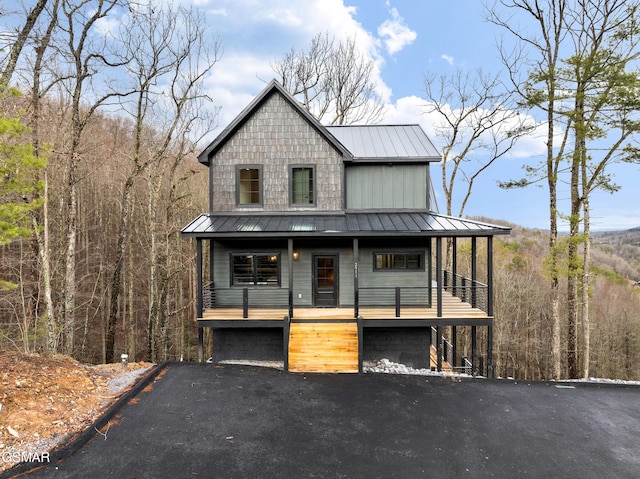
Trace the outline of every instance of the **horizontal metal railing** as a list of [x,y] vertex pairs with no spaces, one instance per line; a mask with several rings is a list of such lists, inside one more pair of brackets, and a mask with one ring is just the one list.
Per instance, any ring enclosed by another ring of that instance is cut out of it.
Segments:
[[281,308],[290,310],[291,301],[288,288],[278,288],[274,287],[254,288],[243,287],[227,288],[216,288],[212,282],[203,287],[203,309],[243,307],[243,317],[247,318],[249,309],[272,308]]
[[413,287],[360,287],[357,292],[355,305],[356,311],[361,307],[376,307],[391,306],[395,308],[395,316],[400,318],[402,307],[431,307],[431,294],[432,288],[428,287]]
[[443,273],[443,290],[449,293],[476,308],[488,313],[488,286],[480,282],[446,270]]
[[[291,313],[293,308],[291,295],[288,288],[274,287],[245,287],[217,288],[212,282],[203,286],[202,297],[202,304],[204,309],[232,307],[238,307],[242,306],[245,311],[251,308],[287,308]],[[386,287],[361,287],[355,292],[354,301],[355,317],[360,307],[395,307],[396,317],[400,317],[402,309],[408,307],[422,307],[429,308],[433,307],[431,296],[436,287],[422,286],[413,286],[397,287],[390,286]],[[483,311],[488,313],[488,285],[449,271],[443,271],[443,290]]]
[[[453,371],[469,375],[475,375],[475,373],[483,371],[481,365],[477,371],[474,371],[474,364],[466,356],[457,354],[454,345],[444,336],[442,336],[442,341],[440,349],[443,363],[447,363]],[[437,331],[436,327],[431,327],[431,344],[437,351]]]

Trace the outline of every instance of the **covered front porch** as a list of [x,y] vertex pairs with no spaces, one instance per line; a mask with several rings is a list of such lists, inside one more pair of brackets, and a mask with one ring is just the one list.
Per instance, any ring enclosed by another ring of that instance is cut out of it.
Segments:
[[[357,213],[305,215],[202,215],[183,230],[183,235],[196,237],[197,319],[199,335],[200,359],[204,359],[204,330],[210,327],[220,349],[212,348],[212,357],[225,349],[247,355],[270,344],[268,354],[275,357],[274,348],[279,348],[287,370],[300,370],[291,360],[293,350],[314,351],[313,338],[323,337],[314,354],[330,363],[330,355],[350,357],[349,372],[362,371],[363,361],[372,356],[386,354],[385,347],[398,358],[429,365],[431,343],[437,351],[436,369],[441,370],[447,354],[456,358],[456,337],[458,329],[471,330],[472,362],[478,357],[477,338],[480,330],[485,361],[481,372],[474,362],[473,372],[492,375],[493,275],[493,235],[508,233],[508,228],[425,212]],[[466,276],[458,274],[457,242],[460,238],[468,240],[469,248],[463,247]],[[349,324],[349,338],[338,341],[342,334],[333,324]],[[454,252],[445,269],[444,249],[449,247]],[[291,342],[302,335],[308,342],[292,347]],[[320,332],[320,326],[299,326],[305,324],[324,324],[326,329]],[[451,349],[443,347],[450,338]],[[480,256],[479,239],[484,247]],[[480,268],[484,282],[478,280]],[[320,354],[323,347],[329,352]]]
[[[264,307],[265,298],[261,290],[243,289],[242,294],[242,307],[216,307],[209,299],[198,320],[200,359],[204,359],[203,340],[204,327],[216,331],[245,329],[250,331],[276,329],[282,337],[282,357],[285,370],[305,372],[362,372],[366,356],[366,343],[374,341],[377,332],[382,332],[388,338],[399,332],[403,341],[422,331],[424,358],[429,357],[432,370],[460,370],[469,374],[492,375],[492,334],[493,316],[489,314],[491,303],[488,299],[488,285],[444,271],[442,277],[445,281],[439,288],[437,280],[430,289],[431,298],[422,306],[415,306],[415,288],[408,288],[411,294],[403,295],[403,287],[393,288],[394,305],[371,305],[328,308],[314,308],[285,303]],[[471,353],[469,359],[458,353],[455,337],[461,329],[467,329],[471,337]],[[478,334],[484,329],[486,333],[485,351],[478,351]],[[294,297],[286,291],[272,291],[269,296],[272,303],[276,297]],[[209,286],[205,288],[206,298],[215,297],[215,291]],[[407,298],[408,305],[401,298]],[[326,337],[319,341],[318,336]]]

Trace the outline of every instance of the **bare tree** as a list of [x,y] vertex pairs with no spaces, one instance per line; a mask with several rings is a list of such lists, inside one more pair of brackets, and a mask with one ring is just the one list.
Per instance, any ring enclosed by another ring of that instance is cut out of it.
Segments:
[[[41,271],[45,308],[45,313],[47,328],[47,352],[57,352],[59,343],[59,326],[55,316],[52,294],[51,275],[51,261],[48,194],[49,183],[47,169],[45,168],[43,174],[43,196],[44,200],[42,209],[39,215],[34,216],[34,223],[41,226],[35,229]],[[30,101],[31,105],[31,120],[30,125],[32,133],[32,142],[35,155],[41,156],[41,105],[42,99],[48,90],[53,86],[54,82],[42,86],[42,73],[47,52],[52,41],[53,35],[58,23],[58,13],[60,0],[54,0],[49,4],[50,8],[47,25],[42,34],[37,34],[34,40],[34,58],[32,72],[32,81]]]
[[[134,146],[130,156],[131,168],[124,183],[116,256],[111,282],[111,300],[105,340],[105,353],[107,361],[113,360],[115,345],[115,330],[122,291],[122,276],[127,245],[129,241],[133,187],[136,180],[153,164],[165,160],[176,138],[189,132],[189,124],[199,113],[192,105],[207,97],[201,91],[202,81],[218,61],[218,43],[211,44],[211,51],[205,48],[205,22],[203,17],[192,10],[148,5],[145,9],[139,9],[122,28],[123,56],[130,59],[126,68],[129,76],[135,80],[133,102],[122,104],[134,120]],[[158,130],[149,129],[153,124]]]
[[[508,154],[515,145],[518,139],[532,130],[534,126],[532,122],[521,116],[511,103],[512,93],[502,87],[499,75],[486,75],[479,68],[472,79],[472,74],[459,71],[450,76],[428,76],[425,80],[425,87],[427,104],[425,110],[429,113],[436,113],[442,121],[435,125],[437,138],[443,143],[443,160],[441,165],[442,183],[446,201],[446,214],[462,216],[471,193],[474,181],[497,160]],[[460,175],[468,185],[462,196],[462,200],[457,211],[453,211],[454,188]]]
[[62,320],[63,324],[65,353],[73,354],[75,327],[76,266],[76,253],[78,210],[78,166],[82,159],[81,141],[83,133],[92,115],[112,97],[127,94],[103,90],[98,91],[94,82],[102,74],[101,80],[108,81],[103,71],[104,67],[115,68],[122,64],[117,60],[108,57],[104,38],[90,35],[98,21],[104,18],[119,4],[121,0],[77,0],[63,0],[60,28],[64,33],[64,49],[59,50],[70,66],[69,72],[63,74],[65,87],[71,99],[71,112],[70,137],[65,153],[67,159],[66,220],[67,231],[66,238],[65,267]]
[[[441,121],[435,125],[436,135],[443,148],[443,156],[441,164],[441,178],[445,199],[447,214],[461,216],[472,193],[474,181],[495,162],[509,153],[522,136],[529,133],[536,125],[524,115],[520,115],[513,100],[514,94],[503,85],[498,74],[490,76],[479,69],[472,73],[464,73],[459,70],[450,76],[445,75],[438,77],[432,74],[425,77],[426,112],[435,113]],[[453,212],[454,188],[460,183],[460,175],[466,184],[458,210]],[[447,264],[451,249],[447,248]]]
[[23,26],[17,33],[14,41],[10,47],[8,57],[5,65],[0,76],[0,86],[4,86],[9,85],[22,51],[40,15],[44,9],[48,0],[38,0],[36,4],[27,15]]
[[361,122],[374,123],[381,119],[383,106],[381,98],[377,92],[373,76],[375,63],[357,49],[355,38],[337,42],[326,33],[318,33],[312,40],[308,49],[297,51],[293,49],[280,60],[272,62],[271,66],[285,89],[300,99],[303,106],[325,124],[336,125],[352,124]]

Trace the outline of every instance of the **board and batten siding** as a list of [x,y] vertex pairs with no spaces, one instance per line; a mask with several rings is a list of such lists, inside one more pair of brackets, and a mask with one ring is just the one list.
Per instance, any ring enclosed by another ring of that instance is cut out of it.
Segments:
[[[429,242],[420,241],[381,241],[372,242],[363,240],[359,249],[359,272],[360,302],[361,306],[372,305],[393,305],[395,300],[395,287],[403,288],[403,304],[424,304],[428,297],[427,289],[411,290],[405,288],[417,287],[426,288],[429,282],[430,254]],[[287,249],[285,241],[263,241],[221,242],[215,241],[214,246],[214,281],[216,288],[216,306],[221,307],[242,307],[242,287],[231,287],[230,282],[230,253],[280,254],[281,287],[265,286],[248,286],[250,307],[264,307],[287,304],[289,282]],[[337,254],[339,258],[339,306],[346,307],[354,305],[354,266],[352,245],[350,241],[336,240],[332,243],[306,242],[294,243],[294,249],[299,252],[299,259],[293,262],[293,297],[294,307],[311,307],[313,303],[312,279],[313,267],[313,254]],[[424,269],[417,271],[382,271],[374,269],[374,253],[392,253],[412,252],[420,252],[424,254]]]
[[[281,287],[265,286],[248,286],[250,307],[266,307],[277,303],[286,304],[288,297],[289,280],[288,267],[288,251],[286,242],[265,241],[253,242],[248,241],[238,242],[215,242],[214,243],[214,282],[216,289],[216,307],[242,307],[242,286],[231,287],[230,261],[231,253],[240,254],[280,254],[280,273]],[[328,245],[320,248],[316,246],[310,248],[303,246],[295,248],[300,252],[299,260],[293,262],[293,296],[294,306],[303,307],[310,307],[313,303],[312,278],[314,254],[337,254],[339,258],[339,305],[353,305],[354,291],[354,281],[353,250],[348,242],[342,241],[334,246]]]
[[429,181],[428,165],[420,164],[397,164],[391,165],[386,164],[382,165],[354,165],[346,167],[346,209],[379,209],[383,208],[404,209],[429,209],[428,198],[428,189]]
[[311,307],[313,303],[313,256],[317,254],[322,255],[338,255],[338,263],[339,271],[338,276],[339,300],[339,307],[352,306],[354,301],[354,274],[353,251],[351,242],[339,241],[333,245],[328,242],[324,245],[316,245],[300,244],[293,247],[299,252],[299,260],[293,262],[293,297],[294,307]]
[[[211,161],[214,212],[243,211],[253,212],[260,211],[278,212],[307,210],[312,211],[338,211],[343,209],[343,175],[344,167],[342,155],[304,118],[280,94],[274,94],[254,113],[216,154]],[[311,207],[291,207],[289,203],[289,183],[290,165],[306,165],[315,165],[315,172],[316,205]],[[262,206],[241,207],[236,205],[237,169],[238,165],[256,165],[262,167]]]
[[214,271],[215,299],[217,307],[242,307],[243,295],[243,286],[231,286],[231,267],[230,263],[231,253],[240,254],[280,254],[280,273],[281,287],[269,286],[246,286],[249,290],[249,307],[267,307],[277,305],[281,303],[286,305],[288,298],[288,264],[287,257],[288,251],[286,242],[267,241],[253,242],[246,241],[229,243],[214,241]]
[[[428,302],[429,270],[431,266],[430,259],[430,249],[429,242],[421,241],[400,241],[396,240],[387,242],[371,242],[361,241],[359,251],[359,286],[360,290],[359,301],[361,306],[393,305],[395,301],[395,287],[401,287],[402,304],[419,305],[423,306]],[[424,268],[420,270],[391,270],[387,271],[375,270],[374,265],[374,253],[402,253],[404,252],[419,252],[423,254]]]

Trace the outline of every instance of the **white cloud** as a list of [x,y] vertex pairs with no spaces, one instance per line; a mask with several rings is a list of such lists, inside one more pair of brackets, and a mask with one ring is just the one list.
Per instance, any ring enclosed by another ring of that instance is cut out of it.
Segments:
[[417,36],[416,32],[412,30],[404,24],[404,20],[399,14],[396,8],[391,8],[390,11],[392,18],[385,21],[378,28],[378,35],[383,38],[387,51],[391,55],[395,54],[414,41]]
[[454,58],[451,56],[446,54],[442,54],[441,57],[441,59],[445,60],[449,65],[453,66],[454,62]]
[[219,8],[215,9],[211,9],[206,12],[211,15],[218,16],[226,17],[228,16],[228,12],[226,8]]
[[221,129],[227,125],[275,75],[269,63],[284,56],[291,48],[306,49],[314,36],[324,31],[337,40],[353,39],[361,52],[374,61],[373,79],[378,93],[385,102],[391,98],[392,91],[382,79],[381,72],[385,62],[379,53],[380,43],[355,18],[356,8],[344,5],[343,0],[306,0],[302,2],[292,2],[288,0],[271,0],[267,2],[255,0],[196,0],[207,16],[210,33],[219,36],[223,52],[221,59],[214,69],[207,86],[208,92],[215,104],[221,107],[219,123]]

